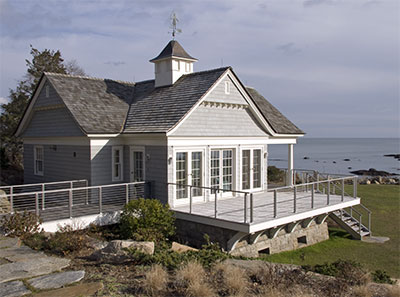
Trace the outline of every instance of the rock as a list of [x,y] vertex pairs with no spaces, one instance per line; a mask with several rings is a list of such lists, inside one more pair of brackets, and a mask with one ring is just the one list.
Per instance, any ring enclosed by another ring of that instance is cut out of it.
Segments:
[[0,283],[0,296],[5,297],[17,297],[26,295],[32,293],[25,286],[22,281],[10,281],[12,282]]
[[353,169],[351,168],[353,167],[348,167],[349,170]]
[[5,237],[0,237],[0,249],[8,248],[13,247],[20,247],[21,243],[20,239],[19,238]]
[[4,258],[10,256],[19,255],[28,254],[32,255],[31,254],[35,252],[30,248],[26,246],[22,246],[18,247],[19,246],[12,246],[14,247],[0,248],[0,257]]
[[334,164],[336,164],[336,161],[333,161]]
[[378,184],[380,184],[378,180],[374,180],[374,184],[380,185]]
[[383,156],[386,157],[392,157],[399,160],[400,162],[400,154],[387,154]]
[[0,190],[0,214],[9,213],[11,212],[11,205],[7,197],[7,195],[5,191],[4,190]]
[[105,253],[118,253],[123,251],[123,249],[128,248],[133,248],[138,250],[144,253],[151,255],[154,253],[154,242],[145,241],[141,242],[142,241],[124,240],[113,240],[104,248],[101,250]]
[[306,160],[311,159],[309,157],[305,157],[302,159]]
[[55,273],[48,275],[38,277],[28,280],[28,283],[32,286],[37,289],[53,289],[60,288],[66,285],[74,283],[82,280],[85,275],[85,271],[70,271],[58,273]]
[[390,179],[387,181],[391,184],[396,184],[396,180],[394,179]]
[[373,168],[368,169],[370,170],[363,170],[351,171],[350,173],[357,175],[366,176],[385,176],[396,175],[398,174],[389,173],[385,171],[379,171]]
[[22,262],[17,262],[5,264],[1,265],[0,274],[0,284],[8,281],[13,280],[32,277],[51,273],[60,270],[69,266],[70,261],[69,259],[44,256],[46,257],[38,257]]
[[198,251],[198,249],[185,245],[177,243],[178,242],[173,242],[170,250],[179,253],[183,253],[189,251]]
[[108,242],[106,241],[102,241],[89,236],[85,236],[87,237],[87,246],[95,250],[99,250],[105,248],[107,246]]
[[347,162],[352,160],[349,160],[351,159],[346,158],[342,160],[345,161]]
[[370,185],[371,183],[371,181],[370,180],[366,180],[365,184]]
[[80,284],[73,286],[68,287],[49,291],[42,292],[32,295],[32,297],[56,297],[54,296],[71,297],[92,296],[97,292],[103,288],[103,284],[101,282],[97,282],[95,283],[86,283]]

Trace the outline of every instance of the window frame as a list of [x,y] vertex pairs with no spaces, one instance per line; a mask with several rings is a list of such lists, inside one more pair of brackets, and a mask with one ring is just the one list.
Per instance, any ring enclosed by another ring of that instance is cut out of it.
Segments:
[[[123,181],[123,157],[124,153],[123,150],[123,146],[112,146],[111,162],[112,170],[112,180],[113,182],[118,181]],[[115,158],[116,154],[115,154],[118,149],[119,151],[119,163],[118,163],[120,166],[120,176],[118,177],[116,177],[116,173],[115,166],[117,163],[115,162]]]
[[[40,176],[44,176],[44,146],[42,145],[35,145],[34,148],[33,152],[34,154],[34,175]],[[41,154],[42,159],[40,160],[38,160],[37,155],[37,150],[40,149],[42,150],[42,156]],[[42,170],[40,171],[38,171],[37,161],[41,161],[42,163]]]
[[145,181],[146,179],[146,158],[145,147],[143,146],[131,146],[130,149],[130,182],[135,182],[134,178],[135,176],[135,170],[136,170],[134,162],[133,153],[136,152],[140,152],[143,154],[142,165],[142,181]]

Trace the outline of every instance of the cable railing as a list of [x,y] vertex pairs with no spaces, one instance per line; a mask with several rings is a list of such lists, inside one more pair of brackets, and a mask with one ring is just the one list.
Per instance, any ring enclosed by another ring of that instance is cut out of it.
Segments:
[[209,197],[214,199],[214,208],[213,217],[217,219],[219,216],[219,211],[218,202],[223,199],[221,194],[226,193],[238,194],[242,194],[243,204],[243,223],[253,223],[254,219],[254,214],[253,212],[254,208],[254,204],[253,193],[248,192],[244,191],[240,191],[215,187],[208,187],[191,185],[175,183],[168,183],[168,186],[173,186],[175,193],[177,193],[177,188],[180,189],[189,189],[188,193],[189,205],[189,214],[193,214],[193,197],[194,199],[193,190],[196,189],[201,190],[204,196],[208,194]]
[[49,221],[83,216],[88,215],[99,214],[121,210],[126,203],[133,199],[141,198],[149,198],[151,183],[144,181],[142,182],[137,182],[84,187],[71,188],[24,193],[4,195],[10,204],[10,213],[26,211],[33,212],[45,221]]

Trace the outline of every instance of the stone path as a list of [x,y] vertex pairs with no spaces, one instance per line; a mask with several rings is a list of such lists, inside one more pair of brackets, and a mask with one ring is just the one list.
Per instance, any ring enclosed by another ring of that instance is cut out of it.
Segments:
[[44,253],[35,251],[28,247],[21,244],[21,241],[17,238],[10,238],[0,235],[0,297],[18,297],[33,293],[24,284],[23,280],[37,290],[50,289],[58,289],[56,290],[41,292],[34,296],[91,296],[102,286],[98,283],[88,284],[82,284],[75,286],[59,289],[58,288],[80,281],[84,278],[85,271],[72,271],[58,272],[68,267],[70,263],[69,259],[50,256],[45,255]]

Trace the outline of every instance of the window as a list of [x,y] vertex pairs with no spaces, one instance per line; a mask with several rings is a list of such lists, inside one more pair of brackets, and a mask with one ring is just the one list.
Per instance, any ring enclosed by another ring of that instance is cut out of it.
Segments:
[[177,199],[187,198],[187,186],[186,188],[187,182],[187,152],[178,152],[176,155],[176,183],[178,184],[176,189]]
[[192,193],[191,192],[192,197],[199,197],[203,195],[203,190],[199,187],[203,186],[203,151],[192,151],[190,152],[176,152],[176,170],[175,168],[176,175],[176,198],[179,199],[189,198],[190,194],[189,189],[191,188],[186,185],[191,185],[194,187],[191,187]]
[[186,72],[190,72],[190,66],[191,66],[189,62],[186,62],[185,64],[185,68]]
[[243,149],[242,152],[242,174],[241,172],[242,180],[242,190],[258,189],[262,187],[262,166],[261,153],[262,153],[261,149]]
[[113,146],[112,149],[112,181],[122,181],[123,179],[123,162],[122,164],[123,156],[123,147],[121,146]]
[[144,180],[144,152],[142,151],[133,151],[133,182],[139,182]]
[[43,176],[44,174],[44,161],[43,163],[44,157],[44,151],[43,146],[35,146],[34,149],[34,174],[36,175]]
[[[233,189],[233,163],[234,165],[233,158],[234,154],[232,149],[225,149],[221,150],[211,150],[210,167],[210,188],[220,188],[229,191]],[[210,192],[215,193],[215,189]]]
[[180,61],[174,60],[172,61],[173,65],[173,70],[181,71],[180,70]]
[[225,94],[230,94],[230,83],[231,82],[227,81],[225,83]]

